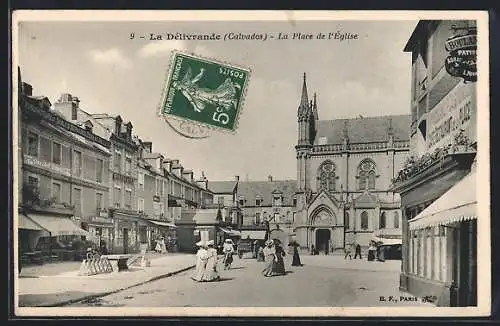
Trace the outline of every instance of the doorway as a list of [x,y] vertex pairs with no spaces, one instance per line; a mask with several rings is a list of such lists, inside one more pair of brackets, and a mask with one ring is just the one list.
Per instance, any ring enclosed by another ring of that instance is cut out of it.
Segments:
[[128,228],[124,228],[123,231],[123,252],[124,254],[128,254],[128,245],[129,239]]
[[315,245],[317,249],[321,252],[325,252],[327,248],[329,252],[329,248],[328,248],[330,243],[331,233],[329,229],[318,229],[316,232],[316,243]]

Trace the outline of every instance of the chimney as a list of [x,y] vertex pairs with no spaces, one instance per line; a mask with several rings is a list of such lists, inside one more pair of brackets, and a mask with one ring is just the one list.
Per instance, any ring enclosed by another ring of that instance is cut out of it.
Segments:
[[122,121],[121,117],[119,116],[118,115],[115,119],[115,135],[119,136],[121,135]]
[[144,142],[142,143],[144,147],[149,153],[152,153],[152,142],[151,142],[147,141],[149,142]]
[[239,177],[237,174],[235,177],[235,181],[239,182]]
[[25,82],[23,82],[22,85],[22,90],[23,94],[28,96],[32,96],[32,91],[33,89],[31,85]]
[[171,172],[171,168],[172,164],[171,160],[165,160],[164,159],[163,164],[164,169],[168,171],[169,172]]
[[273,181],[272,175],[269,175],[268,177],[268,181],[271,182]]
[[126,127],[127,139],[131,140],[132,138],[132,129],[133,127],[131,122],[128,122],[126,125]]

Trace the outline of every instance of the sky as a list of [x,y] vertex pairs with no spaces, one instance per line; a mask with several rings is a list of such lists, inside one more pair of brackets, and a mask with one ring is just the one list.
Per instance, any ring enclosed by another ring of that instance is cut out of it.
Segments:
[[[275,179],[296,179],[297,109],[300,101],[303,73],[307,73],[307,84],[310,99],[316,91],[320,120],[394,114],[410,114],[410,97],[411,55],[402,51],[418,21],[268,21],[206,22],[21,22],[19,30],[19,64],[23,81],[32,85],[34,95],[45,95],[54,103],[63,92],[79,97],[81,108],[90,113],[120,114],[124,120],[133,122],[133,132],[143,140],[153,142],[153,151],[163,153],[165,157],[179,159],[184,168],[193,170],[196,178],[203,171],[209,180],[233,180],[236,174],[243,180],[265,180],[270,174]],[[213,131],[208,139],[188,139],[175,132],[157,115],[172,50],[186,51],[250,68],[251,75],[235,135]],[[327,33],[336,31],[360,35],[357,40],[286,40],[178,41],[151,41],[136,36],[153,33],[229,33]],[[132,32],[136,37],[130,40]]]

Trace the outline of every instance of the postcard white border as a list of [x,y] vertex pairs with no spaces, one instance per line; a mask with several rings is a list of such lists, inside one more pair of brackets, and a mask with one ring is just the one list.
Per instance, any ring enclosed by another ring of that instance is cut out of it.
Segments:
[[[488,11],[232,11],[142,11],[126,10],[120,11],[88,10],[16,10],[12,17],[12,39],[13,99],[17,99],[18,36],[19,30],[18,23],[24,21],[52,22],[143,21],[234,21],[247,20],[258,21],[335,20],[428,20],[465,19],[477,21],[478,39],[477,124],[478,151],[477,156],[478,190],[478,237],[477,260],[478,272],[477,307],[340,307],[336,308],[320,307],[280,307],[182,308],[105,308],[101,307],[79,308],[42,308],[18,307],[18,295],[14,299],[16,316],[160,316],[164,317],[195,316],[233,317],[244,316],[300,317],[330,317],[337,316],[370,317],[403,317],[489,316],[491,307],[490,186],[489,135],[489,38]],[[18,144],[17,101],[13,101],[12,127],[13,135],[13,167],[19,166],[17,154]],[[13,168],[13,202],[18,203],[18,181],[17,168]],[[17,273],[17,246],[14,246],[14,291],[18,290],[19,281]],[[13,237],[14,244],[18,242],[17,221],[17,204],[14,210]]]

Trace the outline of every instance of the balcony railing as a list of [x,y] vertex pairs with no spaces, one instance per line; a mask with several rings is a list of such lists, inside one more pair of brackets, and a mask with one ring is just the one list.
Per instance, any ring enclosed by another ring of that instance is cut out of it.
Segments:
[[397,177],[392,180],[392,185],[393,187],[412,178],[426,170],[438,162],[443,160],[448,156],[452,154],[468,153],[476,151],[471,142],[462,129],[455,137],[453,143],[437,148],[433,152],[425,154],[418,158],[411,156],[405,163],[403,169],[400,170]]

